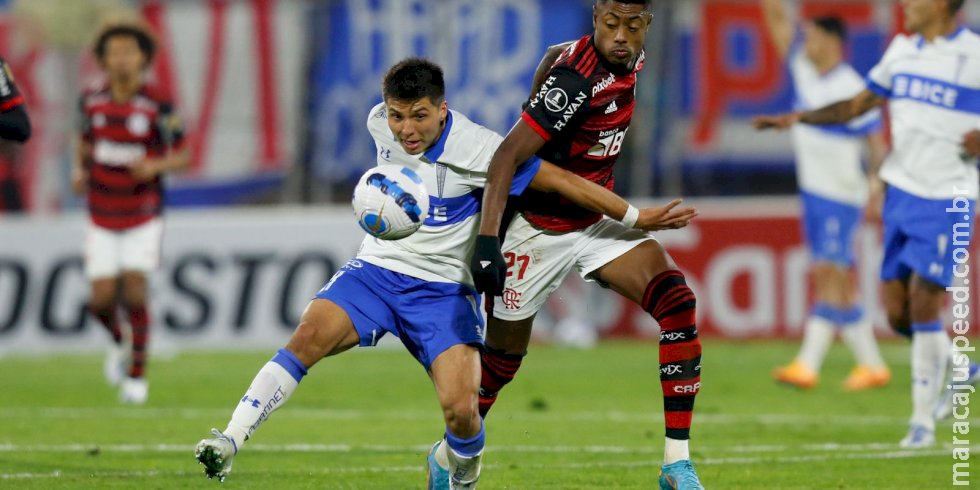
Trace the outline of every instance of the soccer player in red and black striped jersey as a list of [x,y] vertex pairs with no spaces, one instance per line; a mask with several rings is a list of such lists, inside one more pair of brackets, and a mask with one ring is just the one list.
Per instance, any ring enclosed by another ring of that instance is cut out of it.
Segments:
[[[150,320],[147,302],[147,274],[158,268],[162,236],[163,174],[186,168],[191,160],[185,147],[182,126],[168,95],[144,81],[145,71],[152,61],[156,46],[151,34],[139,25],[124,24],[106,27],[97,37],[93,52],[107,78],[106,83],[83,94],[80,101],[81,136],[72,181],[75,191],[86,196],[91,220],[85,242],[85,270],[93,288],[89,310],[111,333],[114,343],[106,358],[105,375],[110,384],[120,384],[120,400],[126,403],[144,403],[148,395],[148,385],[144,376]],[[131,330],[132,349],[125,348],[117,312],[120,306],[126,312]]]
[[[29,139],[31,132],[31,124],[24,105],[24,99],[15,84],[13,75],[6,61],[0,58],[0,140],[4,140],[22,143]],[[7,155],[1,155],[0,160],[0,210],[13,211],[20,211],[23,207],[20,190],[16,177],[15,161]]]
[[[663,247],[651,236],[635,227],[640,212],[632,206],[626,207],[619,221],[600,216],[557,196],[528,192],[521,196],[516,215],[507,228],[502,252],[498,236],[507,198],[507,191],[518,163],[535,154],[592,181],[612,189],[614,168],[632,117],[637,74],[644,62],[643,42],[652,19],[649,0],[596,0],[593,9],[594,33],[571,44],[560,53],[522,115],[492,157],[483,201],[481,225],[471,265],[477,290],[497,297],[487,329],[480,397],[481,413],[486,414],[501,388],[513,378],[526,352],[534,315],[574,266],[586,280],[598,282],[642,306],[661,326],[659,359],[666,425],[665,459],[659,481],[661,488],[702,489],[689,455],[688,443],[695,395],[700,390],[701,348],[695,323],[695,298],[684,277]],[[697,213],[692,209],[676,209],[679,199],[660,209],[668,218],[661,230],[684,226]]]

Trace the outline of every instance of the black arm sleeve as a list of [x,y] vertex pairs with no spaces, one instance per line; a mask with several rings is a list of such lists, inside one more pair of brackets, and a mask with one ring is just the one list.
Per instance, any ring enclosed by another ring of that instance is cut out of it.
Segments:
[[23,105],[20,105],[0,114],[0,138],[20,142],[25,142],[31,137],[31,126],[29,118]]

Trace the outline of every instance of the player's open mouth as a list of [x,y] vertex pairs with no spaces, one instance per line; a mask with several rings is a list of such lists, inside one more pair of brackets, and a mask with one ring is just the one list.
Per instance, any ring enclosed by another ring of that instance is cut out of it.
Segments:
[[413,141],[406,140],[402,140],[402,144],[406,151],[411,152],[415,151],[419,149],[421,145],[421,140],[411,140]]

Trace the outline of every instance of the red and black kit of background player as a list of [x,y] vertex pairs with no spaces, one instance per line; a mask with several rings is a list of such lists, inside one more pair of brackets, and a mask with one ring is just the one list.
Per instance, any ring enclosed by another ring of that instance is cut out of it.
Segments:
[[[632,117],[635,101],[636,74],[642,69],[644,57],[642,52],[632,69],[623,74],[624,69],[606,64],[598,54],[593,43],[593,36],[589,35],[570,45],[559,57],[536,94],[526,106],[522,119],[547,142],[537,153],[538,156],[611,190],[613,186],[613,167],[620,153]],[[518,207],[528,221],[539,227],[560,232],[581,229],[599,221],[602,215],[577,206],[559,195],[528,190],[521,198]]]
[[[4,59],[0,58],[0,140],[22,143],[28,140],[31,134],[31,124],[25,107],[24,98],[16,86],[12,72]],[[19,173],[16,168],[18,152],[14,151],[8,145],[4,144],[0,146],[0,211],[21,211],[24,206],[17,177]]]
[[164,185],[161,173],[146,180],[138,179],[130,169],[131,163],[146,158],[159,158],[174,150],[181,149],[184,142],[183,129],[169,96],[154,86],[143,85],[129,101],[120,103],[113,100],[108,85],[104,84],[82,95],[79,106],[81,117],[81,139],[91,149],[84,163],[90,175],[87,196],[88,206],[93,224],[110,229],[126,229],[142,224],[162,214]]

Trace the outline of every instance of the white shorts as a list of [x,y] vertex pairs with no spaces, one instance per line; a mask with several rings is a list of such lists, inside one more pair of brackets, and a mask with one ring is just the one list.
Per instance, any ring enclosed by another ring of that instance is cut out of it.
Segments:
[[90,279],[94,279],[119,276],[123,271],[153,272],[159,267],[163,227],[163,220],[159,217],[130,229],[114,230],[101,227],[90,222],[86,233],[85,250],[85,274]]
[[530,317],[543,307],[551,293],[557,289],[574,265],[585,281],[595,281],[589,276],[592,272],[621,256],[647,240],[655,240],[652,236],[641,230],[629,228],[617,221],[606,218],[584,229],[571,232],[559,233],[537,228],[518,213],[508,229],[502,249],[508,267],[503,296],[494,302],[493,317],[510,321],[522,320]]

